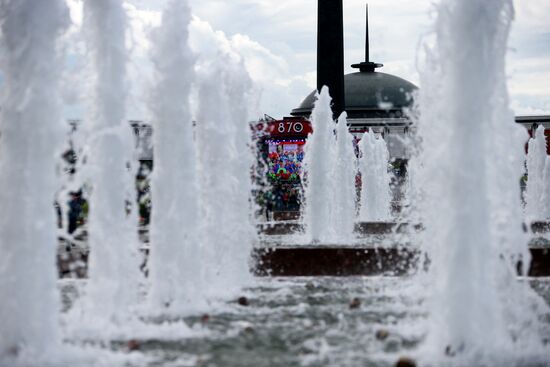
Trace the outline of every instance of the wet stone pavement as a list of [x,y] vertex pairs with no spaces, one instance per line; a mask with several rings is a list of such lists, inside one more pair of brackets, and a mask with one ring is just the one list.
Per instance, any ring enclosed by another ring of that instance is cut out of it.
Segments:
[[[294,278],[259,278],[256,287],[245,290],[241,298],[227,303],[208,314],[203,314],[184,318],[192,330],[190,337],[171,340],[141,339],[137,335],[135,341],[119,341],[110,343],[111,349],[128,353],[143,353],[143,364],[130,363],[129,366],[171,367],[182,366],[258,367],[269,366],[394,366],[400,357],[414,357],[416,348],[426,333],[426,307],[419,282],[407,277],[298,277]],[[550,279],[532,280],[532,286],[550,302]],[[63,293],[67,302],[76,295],[75,290],[66,286]]]

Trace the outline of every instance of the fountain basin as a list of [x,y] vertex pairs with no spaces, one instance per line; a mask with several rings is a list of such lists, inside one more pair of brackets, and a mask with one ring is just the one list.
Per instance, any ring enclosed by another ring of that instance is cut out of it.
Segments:
[[362,275],[366,276],[381,275],[404,275],[418,267],[420,251],[396,247],[388,247],[380,248],[348,247],[324,245],[322,246],[292,246],[270,247],[255,250],[254,254],[257,266],[255,270],[255,275],[260,276],[353,276]]
[[[323,245],[321,246],[284,246],[255,249],[254,256],[257,264],[254,273],[258,276],[375,276],[384,275],[401,276],[416,271],[420,265],[427,266],[428,262],[419,250],[403,247],[348,247]],[[530,251],[532,258],[527,275],[531,277],[550,277],[550,247],[542,246],[531,246]],[[521,274],[522,263],[518,263],[518,275]]]
[[[297,276],[366,276],[389,275],[398,276],[405,275],[418,269],[419,261],[425,262],[418,249],[410,248],[403,246],[349,246],[325,244],[313,245],[271,245],[253,248],[252,255],[254,262],[253,274],[260,277],[273,276],[282,276],[286,277]],[[87,278],[88,248],[61,246],[58,251],[58,269],[60,278]],[[530,251],[532,259],[528,274],[532,277],[550,277],[550,246],[531,246]],[[143,255],[142,270],[146,268],[147,257],[149,250],[145,245],[141,251]]]

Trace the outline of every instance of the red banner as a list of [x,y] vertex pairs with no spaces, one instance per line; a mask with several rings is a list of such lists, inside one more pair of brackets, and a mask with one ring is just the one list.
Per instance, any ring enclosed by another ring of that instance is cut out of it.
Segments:
[[312,131],[311,123],[304,119],[284,119],[286,120],[268,121],[266,131],[271,138],[275,138],[296,137],[306,138]]

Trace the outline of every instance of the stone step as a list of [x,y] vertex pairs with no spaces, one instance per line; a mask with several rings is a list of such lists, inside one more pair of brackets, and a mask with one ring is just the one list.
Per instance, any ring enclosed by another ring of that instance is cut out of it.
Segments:
[[[410,224],[405,222],[356,222],[354,231],[356,235],[379,235],[395,233],[406,233],[410,228]],[[302,233],[304,230],[304,225],[299,222],[288,222],[283,221],[279,222],[263,223],[257,225],[258,233],[265,235],[289,235],[297,233]],[[543,234],[550,233],[550,221],[535,221],[530,224],[530,232],[534,234]],[[414,224],[413,230],[418,231],[422,229],[422,224]],[[526,232],[528,231],[528,225],[524,223],[523,227]]]
[[[357,222],[354,231],[356,235],[379,235],[395,233],[404,233],[408,230],[410,226],[408,223],[400,222]],[[304,232],[304,224],[297,222],[273,222],[271,223],[266,223],[257,225],[258,233],[265,235],[289,235]],[[421,230],[421,225],[414,225],[414,230]]]
[[[531,232],[537,234],[541,234],[550,233],[550,221],[546,220],[548,221],[533,221],[530,226],[531,228]],[[527,226],[524,226],[524,231],[526,227]]]

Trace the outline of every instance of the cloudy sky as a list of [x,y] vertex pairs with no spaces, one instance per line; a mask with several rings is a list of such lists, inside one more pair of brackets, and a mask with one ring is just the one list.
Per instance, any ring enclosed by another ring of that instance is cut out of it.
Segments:
[[[316,0],[189,0],[195,16],[191,26],[191,45],[200,62],[217,56],[219,50],[237,53],[243,56],[247,68],[256,85],[257,102],[251,104],[254,115],[266,113],[274,117],[286,116],[315,86],[316,46]],[[515,0],[516,20],[513,26],[509,47],[507,67],[512,106],[516,114],[550,114],[550,10],[550,0]],[[433,35],[431,26],[434,16],[434,0],[369,0],[371,52],[371,60],[385,64],[381,71],[397,75],[418,84],[417,57],[420,46]],[[151,66],[148,60],[148,36],[151,28],[160,24],[164,0],[125,0],[125,6],[130,17],[131,41],[130,73],[132,82],[129,118],[144,119],[143,96],[151,77]],[[344,0],[345,34],[345,65],[364,60],[364,0]],[[70,61],[75,70],[79,70],[81,48],[77,44],[82,5],[81,0],[68,0],[74,25],[67,39],[72,44]],[[65,91],[68,118],[78,118],[81,112],[77,107],[79,98],[74,75],[68,75]],[[354,71],[348,66],[346,72]]]

